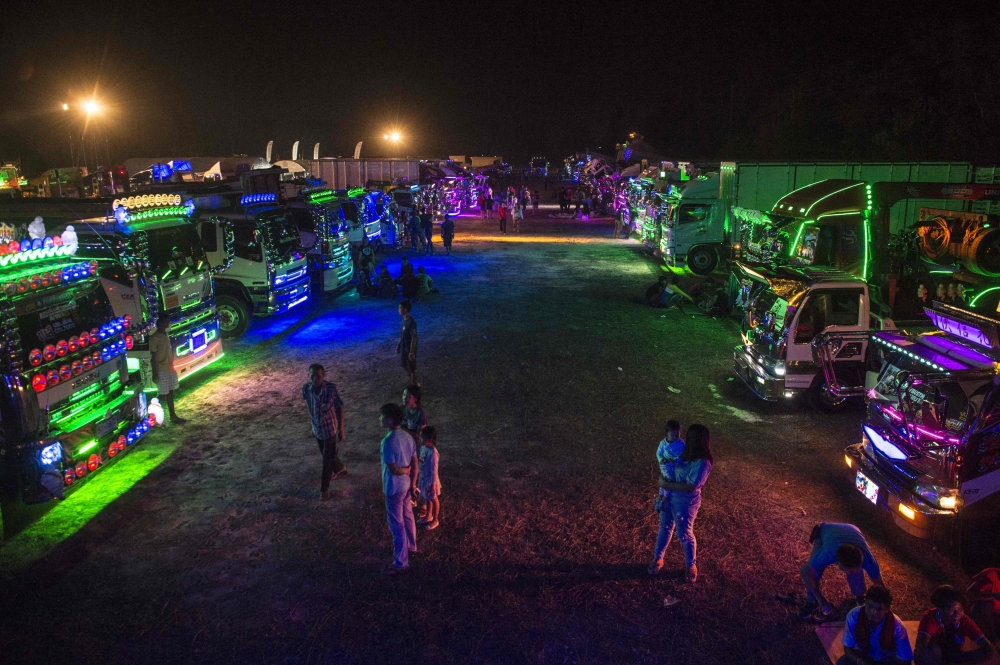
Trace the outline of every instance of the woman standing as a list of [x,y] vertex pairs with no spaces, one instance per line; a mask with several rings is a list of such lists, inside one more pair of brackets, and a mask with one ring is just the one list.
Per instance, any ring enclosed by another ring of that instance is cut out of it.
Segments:
[[709,475],[713,461],[710,445],[709,429],[702,424],[694,424],[688,427],[683,452],[674,469],[674,479],[669,479],[661,475],[659,486],[669,493],[669,499],[661,502],[659,529],[653,562],[648,567],[649,574],[656,576],[662,570],[664,553],[676,529],[684,550],[687,570],[686,579],[687,583],[694,583],[698,575],[696,559],[696,542],[693,525],[701,504],[701,489]]

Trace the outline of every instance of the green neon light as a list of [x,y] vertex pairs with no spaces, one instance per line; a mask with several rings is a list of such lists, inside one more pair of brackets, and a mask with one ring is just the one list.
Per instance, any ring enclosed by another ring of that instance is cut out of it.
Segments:
[[798,244],[804,230],[804,226],[815,223],[812,221],[804,221],[800,225],[794,241],[789,248],[789,257],[791,257],[795,248]]
[[930,269],[929,274],[953,274],[954,272],[955,271],[949,270],[931,270]]
[[127,357],[127,371],[130,373],[140,370],[140,362],[139,358],[133,357]]
[[207,363],[189,372],[182,377],[179,378],[179,381],[183,381],[189,378],[195,374],[208,367],[212,365],[223,357],[225,353],[221,352],[214,359]]
[[189,266],[185,266],[183,270],[181,272],[178,277],[183,277],[183,276],[190,268]]
[[991,292],[1000,289],[1000,285],[996,287],[992,287],[985,290],[976,295],[970,302],[970,306],[975,306],[980,299],[986,294]]
[[175,217],[186,217],[190,215],[190,210],[185,206],[169,206],[167,207],[133,212],[129,212],[127,218],[128,222],[138,222]]
[[87,388],[72,394],[69,399],[70,402],[75,402],[88,396],[101,389],[102,387],[102,383],[95,383]]
[[94,448],[97,447],[98,443],[97,440],[93,440],[83,446],[79,449],[77,455],[81,455]]
[[859,186],[866,184],[859,182],[840,189],[825,195],[811,204],[807,210],[801,211],[807,214],[820,202],[835,195],[853,188]]
[[172,269],[168,269],[161,278],[161,280],[166,280],[171,273],[172,273]]
[[347,196],[351,198],[365,194],[365,189],[361,187],[357,188],[353,188],[347,191]]
[[88,413],[83,417],[59,429],[64,432],[72,432],[95,421],[103,417],[106,411],[114,409],[132,397],[132,395],[123,393],[120,397],[111,402],[106,405],[102,405],[100,409],[96,409]]
[[4,267],[9,265],[24,264],[44,260],[48,260],[52,258],[70,256],[76,253],[78,245],[62,245],[39,249],[31,250],[0,256],[0,267]]
[[311,193],[308,196],[308,200],[312,203],[322,203],[336,198],[336,194],[331,190],[328,189]]
[[867,280],[868,276],[869,253],[870,237],[870,223],[867,213],[864,220],[864,230],[865,234],[864,243],[864,255],[862,275],[862,279]]

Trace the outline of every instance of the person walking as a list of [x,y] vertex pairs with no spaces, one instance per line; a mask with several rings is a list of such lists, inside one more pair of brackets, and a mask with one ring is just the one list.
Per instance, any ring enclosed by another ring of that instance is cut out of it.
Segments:
[[812,545],[812,551],[808,560],[800,569],[800,574],[807,591],[807,601],[798,611],[798,617],[805,619],[809,618],[826,619],[833,613],[833,607],[820,591],[820,581],[825,570],[834,564],[845,573],[850,590],[856,597],[856,605],[863,605],[866,591],[864,576],[866,571],[874,585],[883,586],[879,565],[860,530],[855,525],[836,523],[822,523],[813,527],[809,540]]
[[676,529],[684,550],[686,567],[686,583],[694,583],[698,576],[696,553],[697,547],[694,531],[694,523],[701,504],[701,489],[707,480],[714,460],[710,448],[710,436],[708,428],[700,424],[692,424],[687,430],[683,452],[674,467],[674,482],[661,475],[659,486],[670,493],[668,501],[669,511],[660,511],[660,525],[653,560],[647,571],[654,576],[662,571],[664,553]]
[[175,411],[175,392],[179,385],[178,375],[174,368],[175,355],[173,347],[169,337],[169,331],[171,323],[170,318],[167,314],[161,314],[157,321],[155,332],[149,336],[149,347],[154,380],[157,385],[159,400],[166,403],[172,424],[185,424],[187,420],[178,416]]
[[455,233],[455,225],[451,215],[446,214],[441,227],[441,232],[442,240],[447,256],[450,256],[453,241]]
[[477,203],[480,209],[480,213],[482,218],[486,218],[487,214],[486,215],[487,211],[485,203],[485,197],[481,191],[477,197]]
[[500,230],[501,234],[506,234],[507,210],[506,205],[501,205],[499,209],[498,214]]
[[531,197],[532,209],[533,211],[532,216],[537,218],[539,210],[539,194],[538,190],[535,190]]
[[409,300],[403,300],[397,308],[402,318],[399,341],[396,350],[400,357],[401,365],[407,373],[410,384],[420,385],[417,379],[416,356],[418,340],[417,323],[411,316],[412,305]]
[[380,409],[380,424],[387,432],[380,445],[380,457],[388,527],[393,541],[393,562],[383,570],[388,576],[405,572],[409,567],[409,556],[417,551],[416,528],[411,498],[415,492],[419,478],[418,461],[415,441],[408,433],[400,429],[403,417],[402,410],[397,404],[387,403]]
[[513,233],[519,233],[520,227],[520,222],[523,218],[523,211],[524,209],[520,202],[519,200],[515,205],[513,212]]
[[415,208],[410,210],[409,219],[409,228],[411,243],[411,250],[418,250],[418,241],[422,247],[424,243],[420,216]]
[[348,470],[338,456],[337,443],[344,440],[344,417],[343,402],[335,385],[331,382],[325,380],[325,370],[322,364],[315,363],[309,366],[309,381],[302,386],[302,398],[307,403],[313,434],[317,441],[323,459],[321,479],[321,500],[328,500],[330,496],[329,488],[331,480],[341,476]]

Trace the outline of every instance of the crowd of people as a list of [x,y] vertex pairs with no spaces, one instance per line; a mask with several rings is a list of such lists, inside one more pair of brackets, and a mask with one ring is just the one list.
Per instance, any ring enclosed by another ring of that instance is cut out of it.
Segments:
[[531,192],[525,185],[494,189],[487,187],[479,194],[477,202],[483,218],[492,219],[495,211],[499,224],[501,233],[506,235],[508,222],[512,225],[512,232],[516,233],[520,231],[520,224],[529,214],[537,217],[539,204],[538,191]]

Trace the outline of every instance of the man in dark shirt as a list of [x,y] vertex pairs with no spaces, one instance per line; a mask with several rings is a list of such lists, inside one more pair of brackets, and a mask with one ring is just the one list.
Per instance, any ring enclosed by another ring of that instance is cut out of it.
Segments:
[[455,225],[450,215],[446,214],[441,229],[442,240],[446,251],[446,255],[450,255],[453,240],[455,231]]
[[399,341],[397,345],[397,351],[400,355],[401,365],[407,373],[411,384],[420,385],[417,378],[416,362],[417,342],[418,338],[416,321],[411,316],[412,305],[407,299],[399,304],[398,310],[402,318]]
[[434,252],[432,240],[433,236],[433,217],[430,210],[425,210],[420,216],[424,235],[426,240],[425,253],[433,254]]

